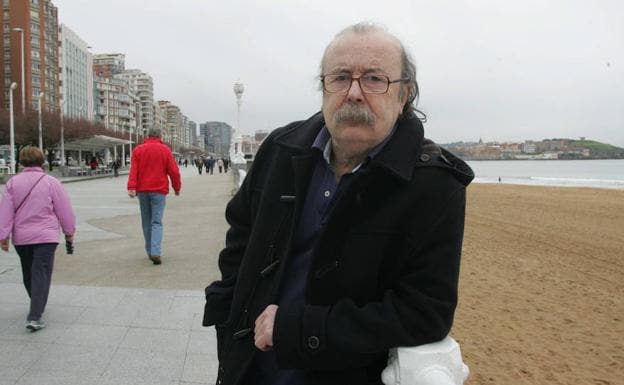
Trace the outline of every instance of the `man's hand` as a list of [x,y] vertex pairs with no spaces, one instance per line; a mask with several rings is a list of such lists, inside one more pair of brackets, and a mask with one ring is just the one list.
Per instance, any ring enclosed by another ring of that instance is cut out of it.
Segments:
[[136,195],[136,190],[128,190],[128,195],[130,198],[134,198]]
[[65,240],[71,242],[73,242],[74,238],[74,237],[73,233],[72,235],[65,235]]
[[10,251],[9,250],[9,239],[3,239],[5,240],[0,240],[0,249],[1,249],[6,252]]
[[266,307],[264,311],[259,315],[255,322],[255,338],[254,336],[255,346],[262,351],[268,351],[272,350],[273,344],[273,331],[276,313],[278,309],[277,305],[272,304]]

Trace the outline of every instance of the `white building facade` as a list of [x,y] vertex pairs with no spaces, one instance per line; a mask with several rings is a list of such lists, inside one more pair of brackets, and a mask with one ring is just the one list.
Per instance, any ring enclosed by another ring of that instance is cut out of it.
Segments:
[[64,116],[75,119],[81,119],[94,120],[94,83],[92,67],[93,67],[93,58],[89,50],[88,44],[69,28],[62,23],[59,28],[60,74],[60,94],[62,98],[62,108]]
[[154,101],[154,86],[152,77],[148,74],[138,69],[128,69],[119,74],[115,75],[115,77],[123,78],[127,81],[130,88],[137,98],[140,105],[139,124],[139,130],[143,136],[148,130],[154,126],[154,111],[153,107]]

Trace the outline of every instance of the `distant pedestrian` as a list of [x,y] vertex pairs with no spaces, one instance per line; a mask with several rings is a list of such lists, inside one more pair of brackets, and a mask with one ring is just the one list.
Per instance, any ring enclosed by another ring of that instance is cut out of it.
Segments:
[[55,250],[59,242],[59,234],[61,230],[65,235],[65,241],[73,242],[75,231],[75,217],[68,195],[59,181],[43,171],[44,155],[37,147],[27,146],[20,151],[19,158],[24,168],[22,172],[9,180],[0,204],[0,248],[5,251],[9,251],[9,241],[11,240],[20,259],[23,277],[23,283],[30,298],[30,310],[26,319],[26,328],[34,332],[46,326],[41,318],[46,306],[51,284]]
[[199,175],[201,175],[204,164],[203,160],[200,158],[196,158],[195,163],[195,164],[198,169]]
[[501,183],[501,177],[498,177],[498,183]]
[[92,157],[89,164],[92,176],[95,173],[98,167],[98,163],[96,157]]
[[220,158],[217,160],[217,164],[219,172],[220,173],[222,173],[223,168],[224,164],[223,160],[224,159]]
[[203,159],[205,170],[206,175],[208,175],[208,173],[210,165],[210,160],[209,158],[205,158]]
[[211,155],[209,158],[210,174],[212,175],[214,172],[215,160]]
[[187,168],[188,164],[188,159],[185,158],[183,164],[184,162],[184,167]]
[[224,170],[226,174],[228,171],[229,163],[229,161],[230,163],[229,158],[224,158],[223,160],[224,166]]
[[148,138],[140,145],[135,148],[132,154],[130,173],[127,185],[128,195],[133,198],[138,195],[140,207],[143,232],[145,241],[145,248],[148,258],[156,265],[161,264],[161,245],[163,233],[163,226],[162,222],[166,201],[166,196],[169,192],[169,177],[176,196],[180,194],[181,180],[178,166],[169,147],[161,141],[161,130],[152,128],[148,132]]
[[118,177],[119,175],[120,160],[116,159],[112,162],[113,173],[114,177]]

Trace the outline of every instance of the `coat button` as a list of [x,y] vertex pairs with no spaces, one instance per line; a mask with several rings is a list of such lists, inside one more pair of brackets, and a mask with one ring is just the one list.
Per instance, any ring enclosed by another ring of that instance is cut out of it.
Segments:
[[309,338],[308,336],[308,347],[313,350],[318,348],[320,344],[320,341],[318,337],[314,336],[310,336]]
[[426,162],[430,160],[430,156],[427,154],[422,154],[420,157],[420,159],[421,161]]

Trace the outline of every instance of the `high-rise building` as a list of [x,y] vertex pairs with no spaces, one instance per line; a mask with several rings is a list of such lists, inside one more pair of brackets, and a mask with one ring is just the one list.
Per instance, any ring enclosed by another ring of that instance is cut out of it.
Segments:
[[69,28],[62,23],[59,29],[60,47],[60,64],[61,69],[60,78],[60,91],[63,102],[63,114],[70,118],[81,118],[93,120],[94,110],[94,100],[93,59],[88,44]]
[[125,79],[127,81],[130,88],[139,100],[140,106],[140,129],[141,133],[145,133],[154,126],[154,111],[153,107],[154,101],[153,80],[150,75],[138,69],[129,69],[113,76]]
[[99,77],[103,77],[107,78],[120,73],[125,70],[125,54],[117,53],[110,53],[106,54],[97,54],[93,56],[93,71],[95,76]]
[[[16,82],[18,86],[13,95],[16,111],[22,111],[22,101],[24,97],[26,110],[37,109],[39,93],[43,92],[44,96],[43,103],[44,109],[56,111],[60,108],[59,87],[58,26],[58,16],[57,9],[50,0],[11,1],[3,0],[3,37],[0,41],[3,58],[3,69],[0,73],[0,83],[4,88],[4,92],[0,93],[0,104],[7,109],[9,102],[9,90],[11,82]],[[22,67],[24,71],[24,92],[22,92]],[[22,37],[24,42],[22,53]]]
[[95,101],[96,109],[95,114],[96,122],[102,123],[105,127],[116,132],[121,132],[128,135],[132,134],[135,138],[137,123],[138,100],[129,88],[125,80],[112,77],[95,77],[96,96]]
[[154,102],[152,108],[154,119],[154,128],[159,129],[162,134],[162,140],[165,142],[170,142],[169,136],[166,130],[166,123],[165,112],[158,102]]
[[170,145],[171,143],[174,153],[178,150],[180,144],[183,137],[183,115],[179,107],[168,101],[160,100],[162,101],[158,101],[159,107],[163,110],[163,114],[165,122],[164,132],[168,135]]
[[207,122],[200,124],[200,134],[204,135],[206,151],[217,155],[218,156],[227,156],[229,151],[231,137],[232,127],[226,123],[213,121],[211,122]]
[[188,141],[189,141],[188,145],[193,147],[196,143],[197,139],[197,126],[196,122],[192,121],[189,120],[188,124],[189,130],[189,137]]

